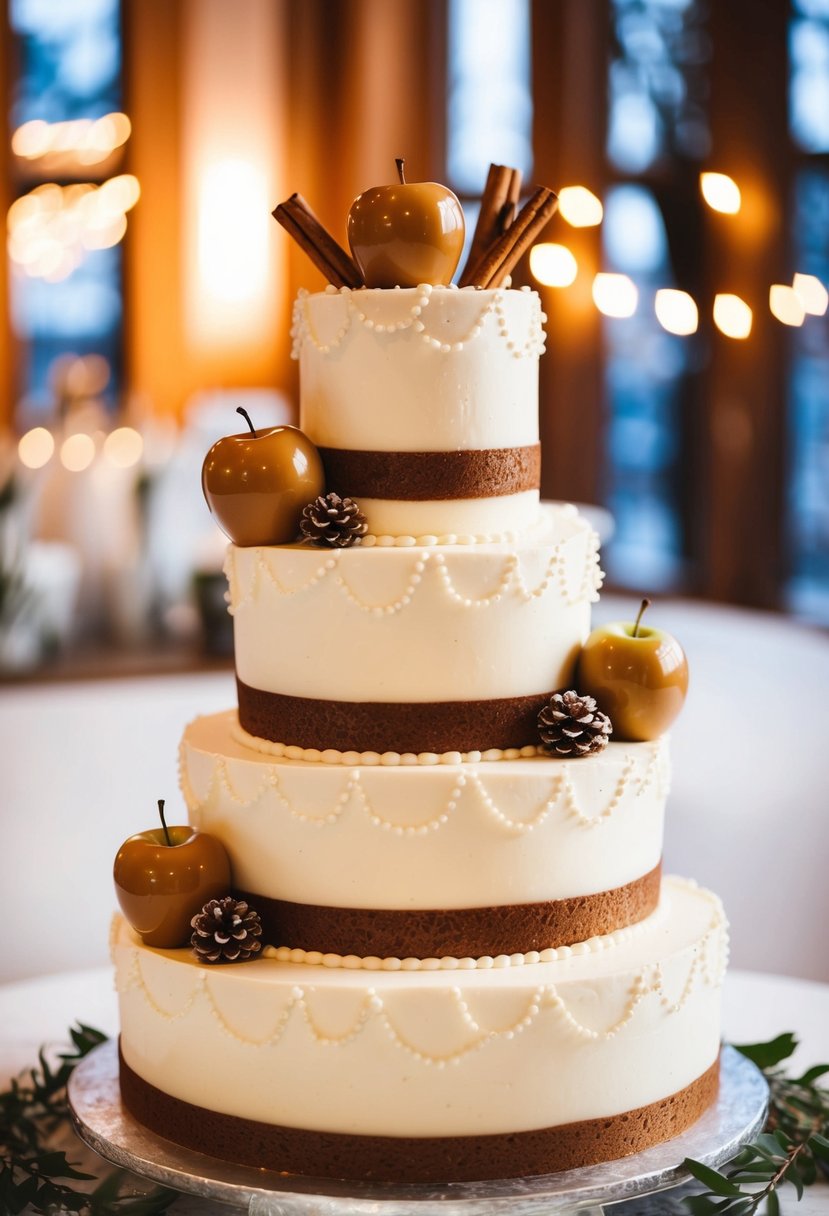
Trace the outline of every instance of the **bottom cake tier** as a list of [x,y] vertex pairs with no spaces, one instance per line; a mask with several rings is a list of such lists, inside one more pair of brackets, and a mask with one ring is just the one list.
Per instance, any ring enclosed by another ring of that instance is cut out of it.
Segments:
[[167,1139],[218,1158],[272,1170],[318,1176],[417,1182],[461,1181],[546,1173],[624,1156],[676,1135],[696,1120],[717,1095],[721,987],[727,952],[727,927],[718,899],[685,880],[665,879],[658,910],[629,930],[564,949],[552,962],[455,969],[447,958],[439,970],[377,971],[309,965],[266,958],[232,966],[201,965],[189,951],[150,949],[117,916],[112,937],[121,1015],[121,1087],[126,1108],[140,1121]]

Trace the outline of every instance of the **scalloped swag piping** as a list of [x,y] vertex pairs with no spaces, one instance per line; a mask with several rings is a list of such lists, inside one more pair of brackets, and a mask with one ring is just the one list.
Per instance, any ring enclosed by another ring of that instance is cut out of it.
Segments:
[[455,587],[443,553],[427,552],[414,560],[405,587],[397,598],[385,604],[371,604],[357,594],[339,569],[341,562],[349,560],[343,551],[332,552],[305,582],[294,588],[286,587],[281,581],[266,556],[268,548],[257,548],[253,574],[248,586],[242,587],[238,571],[238,557],[235,546],[228,547],[224,568],[229,587],[229,611],[231,615],[255,600],[264,576],[280,596],[289,597],[306,593],[327,578],[334,578],[336,586],[350,603],[367,614],[381,616],[397,614],[410,604],[429,570],[434,570],[449,600],[467,608],[478,609],[490,607],[511,593],[525,604],[539,598],[555,583],[560,597],[569,608],[586,601],[596,603],[604,575],[598,565],[598,538],[591,533],[579,589],[574,593],[567,580],[567,564],[562,553],[563,541],[554,546],[541,581],[532,589],[527,586],[517,553],[505,555],[503,567],[497,583],[488,593],[475,598],[463,596]]
[[379,1020],[395,1045],[424,1065],[443,1068],[496,1041],[514,1039],[545,1013],[558,1017],[571,1033],[586,1042],[613,1038],[631,1022],[638,1008],[648,1000],[656,1000],[668,1016],[680,1013],[696,986],[718,987],[722,980],[725,947],[723,941],[724,919],[718,902],[712,896],[713,915],[706,933],[683,953],[690,956],[690,964],[679,995],[675,1000],[666,991],[661,964],[645,964],[633,976],[625,1009],[613,1024],[600,1031],[585,1025],[575,1017],[553,983],[539,985],[529,999],[524,1011],[508,1028],[487,1031],[479,1024],[457,986],[444,990],[455,1005],[462,1020],[475,1037],[456,1050],[439,1056],[423,1052],[397,1030],[381,996],[371,987],[352,1025],[338,1037],[326,1036],[317,1025],[307,1000],[315,989],[293,985],[289,998],[270,1032],[257,1040],[240,1033],[223,1014],[204,969],[198,970],[193,987],[179,1010],[166,1009],[155,997],[144,975],[139,949],[133,945],[126,946],[129,957],[123,972],[120,968],[116,982],[122,995],[136,989],[156,1015],[166,1021],[176,1021],[186,1016],[201,996],[223,1032],[244,1046],[254,1048],[277,1047],[295,1010],[299,1011],[313,1039],[323,1047],[342,1047],[353,1041],[373,1018]]
[[[417,288],[419,294],[406,319],[389,324],[375,322],[355,301],[355,293],[347,287],[326,289],[327,295],[341,295],[346,300],[346,319],[330,343],[323,343],[315,332],[310,314],[309,291],[300,288],[293,310],[291,334],[292,340],[292,358],[298,359],[302,343],[309,340],[319,353],[327,355],[341,346],[354,323],[378,335],[393,334],[411,329],[420,334],[425,345],[444,355],[462,351],[466,345],[479,337],[487,317],[494,315],[499,335],[515,358],[539,358],[544,349],[546,338],[543,325],[547,318],[538,305],[533,309],[528,335],[523,342],[518,342],[510,332],[503,308],[504,293],[497,289],[483,305],[468,331],[461,339],[448,343],[427,332],[428,310],[433,297],[433,286],[425,284]],[[446,288],[446,292],[455,292],[457,288]]]
[[515,820],[499,809],[477,772],[463,771],[447,774],[451,784],[446,802],[430,820],[416,824],[400,824],[382,817],[367,795],[361,773],[356,769],[347,774],[331,811],[324,815],[314,816],[305,814],[294,805],[281,789],[278,765],[267,765],[262,780],[250,797],[244,798],[235,790],[230,779],[228,758],[217,754],[212,755],[212,767],[207,789],[202,798],[194,792],[188,769],[185,744],[182,740],[179,752],[180,785],[189,812],[197,819],[201,808],[209,802],[215,788],[223,788],[233,804],[247,811],[272,790],[280,806],[293,818],[317,828],[338,823],[353,798],[373,827],[398,836],[422,836],[442,828],[457,808],[465,788],[475,792],[481,805],[495,823],[512,835],[525,835],[539,828],[556,808],[583,828],[593,829],[609,821],[620,808],[629,790],[637,799],[656,781],[658,798],[667,796],[668,768],[667,751],[658,744],[652,746],[643,775],[637,779],[635,758],[626,752],[622,761],[614,790],[605,807],[595,815],[586,815],[579,806],[568,763],[561,761],[561,771],[551,778],[548,796],[528,820]]

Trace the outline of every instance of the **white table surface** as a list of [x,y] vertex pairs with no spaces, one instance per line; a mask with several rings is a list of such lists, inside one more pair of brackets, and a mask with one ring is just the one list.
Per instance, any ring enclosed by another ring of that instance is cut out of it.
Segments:
[[[732,962],[737,968],[829,981],[829,764],[829,634],[796,625],[782,617],[681,601],[654,603],[649,618],[678,636],[688,653],[692,684],[686,708],[672,730],[673,784],[666,811],[665,870],[691,876],[721,894],[732,926]],[[0,827],[0,889],[17,916],[25,914],[26,931],[7,934],[0,955],[0,982],[43,973],[102,965],[107,961],[107,931],[115,901],[111,880],[112,860],[123,838],[156,823],[156,799],[167,798],[169,821],[183,821],[185,808],[177,791],[177,750],[183,727],[191,718],[235,705],[233,676],[227,673],[0,686]],[[635,604],[604,596],[594,610],[594,621],[631,617]]]
[[[117,1034],[117,1009],[111,969],[107,967],[40,977],[0,985],[0,1082],[5,1083],[8,1077],[35,1062],[37,1049],[44,1043],[65,1044],[68,1026],[79,1020],[111,1035]],[[792,1060],[799,1069],[829,1060],[829,985],[769,975],[733,971],[728,974],[724,992],[723,1039],[737,1043],[764,1041],[790,1029],[796,1033],[800,1044]],[[808,1191],[799,1206],[794,1203],[794,1193],[788,1187],[782,1193],[784,1211],[803,1216],[829,1216],[829,1185],[820,1184]],[[176,1205],[177,1216],[198,1216],[200,1206],[195,1199]],[[216,1216],[225,1210],[218,1205],[209,1205],[210,1216]],[[208,1205],[201,1205],[207,1216]]]

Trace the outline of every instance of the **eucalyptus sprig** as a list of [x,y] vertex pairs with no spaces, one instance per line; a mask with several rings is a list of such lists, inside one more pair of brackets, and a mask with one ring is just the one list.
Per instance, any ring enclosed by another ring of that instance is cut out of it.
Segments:
[[53,1065],[42,1047],[38,1055],[39,1065],[11,1080],[9,1088],[0,1094],[0,1215],[15,1216],[28,1207],[38,1213],[70,1212],[85,1216],[153,1216],[164,1211],[178,1194],[158,1187],[148,1193],[134,1194],[134,1179],[124,1170],[109,1171],[99,1182],[97,1174],[83,1172],[67,1159],[67,1153],[54,1147],[55,1142],[70,1131],[71,1123],[66,1096],[66,1085],[76,1064],[108,1036],[80,1023],[68,1031],[73,1047],[57,1053]]
[[765,1130],[742,1149],[736,1157],[719,1171],[694,1160],[686,1159],[683,1166],[707,1189],[702,1193],[684,1198],[692,1216],[707,1216],[712,1213],[728,1216],[749,1216],[762,1210],[770,1216],[779,1216],[781,1209],[778,1192],[783,1183],[792,1185],[799,1201],[805,1187],[812,1185],[821,1173],[829,1175],[829,1089],[818,1084],[819,1079],[829,1073],[829,1064],[816,1065],[794,1079],[778,1066],[791,1056],[797,1046],[797,1039],[789,1031],[766,1043],[736,1046],[736,1050],[753,1062],[764,1073],[770,1088],[769,1111]]

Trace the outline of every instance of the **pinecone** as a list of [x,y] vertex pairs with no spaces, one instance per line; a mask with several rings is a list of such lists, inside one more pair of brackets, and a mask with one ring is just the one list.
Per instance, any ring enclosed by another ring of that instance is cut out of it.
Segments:
[[191,937],[191,947],[201,961],[213,963],[245,961],[260,951],[262,927],[259,916],[246,902],[228,896],[218,900],[214,899],[205,904],[201,912],[192,918],[191,925],[194,931]]
[[608,742],[613,727],[609,717],[598,709],[594,698],[570,690],[562,693],[554,693],[549,702],[538,714],[538,727],[542,742],[542,750],[552,755],[578,757],[602,750]]
[[367,532],[367,522],[357,503],[347,497],[342,499],[337,493],[332,492],[317,498],[303,509],[300,525],[303,536],[317,546],[326,547],[348,547],[358,542]]

